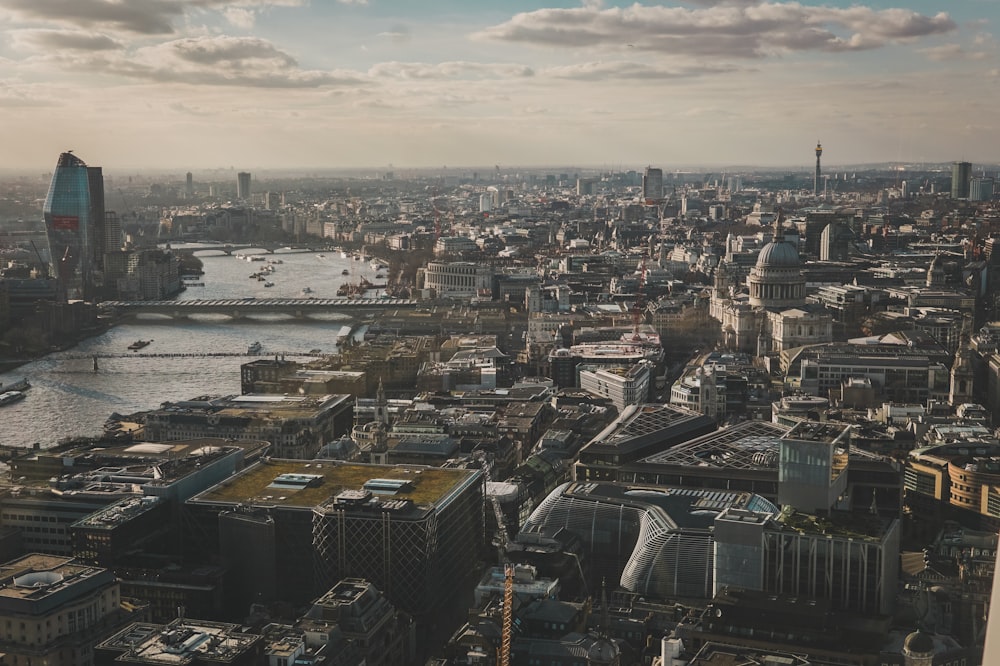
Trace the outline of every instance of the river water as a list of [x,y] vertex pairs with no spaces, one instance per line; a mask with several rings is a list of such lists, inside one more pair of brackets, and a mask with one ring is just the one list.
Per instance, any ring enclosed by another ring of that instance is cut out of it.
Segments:
[[[32,385],[25,399],[0,408],[0,445],[50,447],[64,437],[99,434],[105,421],[114,412],[126,414],[158,407],[162,402],[181,400],[208,394],[223,395],[240,393],[240,365],[252,359],[247,356],[164,358],[131,357],[127,355],[167,353],[246,353],[249,344],[260,341],[263,355],[283,352],[336,351],[336,336],[349,321],[332,314],[306,323],[265,315],[235,322],[221,316],[203,315],[194,320],[175,321],[151,316],[119,325],[64,352],[57,352],[1,375],[4,385],[26,377]],[[214,298],[271,297],[300,298],[303,287],[309,287],[317,298],[335,298],[338,287],[346,281],[356,282],[363,276],[375,283],[376,271],[365,261],[342,258],[339,252],[279,252],[262,257],[281,262],[268,277],[273,287],[248,277],[268,264],[206,251],[197,252],[204,265],[203,287],[189,286],[178,300]],[[129,352],[128,345],[139,339],[154,341],[139,352]],[[121,355],[125,358],[99,358],[96,372],[92,355]]]

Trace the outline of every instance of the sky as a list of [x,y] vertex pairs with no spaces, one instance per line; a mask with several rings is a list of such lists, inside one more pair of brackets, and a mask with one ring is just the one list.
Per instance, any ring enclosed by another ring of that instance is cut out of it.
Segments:
[[0,169],[52,169],[59,153],[70,148],[88,163],[109,168],[181,168],[293,169],[572,165],[601,168],[724,166],[812,166],[816,141],[823,141],[825,166],[873,163],[1000,162],[1000,49],[994,34],[1000,17],[998,0],[671,0],[664,2],[469,0],[0,0]]

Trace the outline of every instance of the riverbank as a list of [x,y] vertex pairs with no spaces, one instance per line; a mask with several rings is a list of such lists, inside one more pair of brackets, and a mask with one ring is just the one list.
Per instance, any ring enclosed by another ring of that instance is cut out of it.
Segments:
[[[83,341],[102,335],[112,328],[116,323],[115,321],[107,320],[97,326],[86,329],[80,331],[70,339],[63,339],[45,349],[37,348],[29,348],[18,351],[16,356],[0,356],[0,373],[9,373],[24,365],[43,358],[49,354],[69,350],[74,348]],[[8,352],[5,348],[11,345],[0,342],[0,353]],[[17,327],[12,327],[8,332],[18,330]]]

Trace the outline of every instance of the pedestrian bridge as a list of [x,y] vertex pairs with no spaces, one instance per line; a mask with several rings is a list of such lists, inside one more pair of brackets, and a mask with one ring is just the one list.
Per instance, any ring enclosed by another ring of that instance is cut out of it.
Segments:
[[184,318],[198,314],[211,314],[224,315],[234,319],[242,319],[258,314],[282,314],[297,318],[307,318],[315,314],[340,314],[352,316],[417,308],[419,302],[411,299],[383,298],[248,298],[235,299],[174,300],[158,301],[106,301],[98,304],[102,310],[121,316],[148,314],[163,315],[174,318]]

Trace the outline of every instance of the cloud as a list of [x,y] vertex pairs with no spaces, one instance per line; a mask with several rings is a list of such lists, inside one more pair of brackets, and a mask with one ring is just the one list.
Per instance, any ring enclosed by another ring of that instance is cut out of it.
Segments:
[[128,54],[94,54],[85,59],[60,53],[52,53],[44,57],[66,68],[120,76],[154,82],[202,85],[235,86],[266,88],[312,88],[348,85],[353,86],[364,85],[365,81],[356,73],[302,69],[293,56],[283,51],[267,40],[251,37],[209,36],[172,40],[153,46],[138,49]]
[[390,61],[376,64],[368,70],[369,76],[379,79],[420,80],[518,78],[532,77],[535,71],[526,65],[501,63],[483,63],[460,61],[452,61],[433,64],[412,62]]
[[123,44],[105,34],[65,30],[21,30],[11,33],[12,40],[16,47],[42,51],[49,51],[55,49],[81,51],[98,51],[119,50],[123,48]]
[[562,48],[630,47],[645,51],[677,55],[758,58],[795,51],[815,51],[838,52],[874,49],[927,36],[949,33],[956,29],[956,23],[944,12],[929,17],[907,9],[878,10],[859,5],[843,8],[803,5],[797,2],[765,3],[732,1],[707,3],[705,8],[632,5],[628,7],[603,8],[591,6],[563,9],[550,8],[517,14],[507,21],[473,34],[472,38]]
[[256,19],[256,13],[251,9],[243,7],[230,7],[223,10],[223,14],[229,23],[236,27],[249,30],[254,26]]
[[954,43],[950,43],[918,50],[930,60],[939,62],[950,61],[973,61],[986,59],[989,55],[984,51],[971,51],[966,49],[959,44]]
[[614,62],[604,62],[598,61],[571,65],[547,68],[539,72],[539,76],[566,79],[591,81],[632,79],[633,80],[665,80],[697,77],[703,75],[729,73],[741,70],[733,66],[718,66],[706,65],[686,67],[660,67],[642,63],[618,61]]
[[31,20],[42,20],[88,28],[101,27],[105,29],[145,35],[162,35],[175,33],[174,21],[193,10],[220,9],[228,17],[234,9],[260,8],[278,6],[300,6],[304,0],[0,0],[0,8],[8,9],[23,18]]

